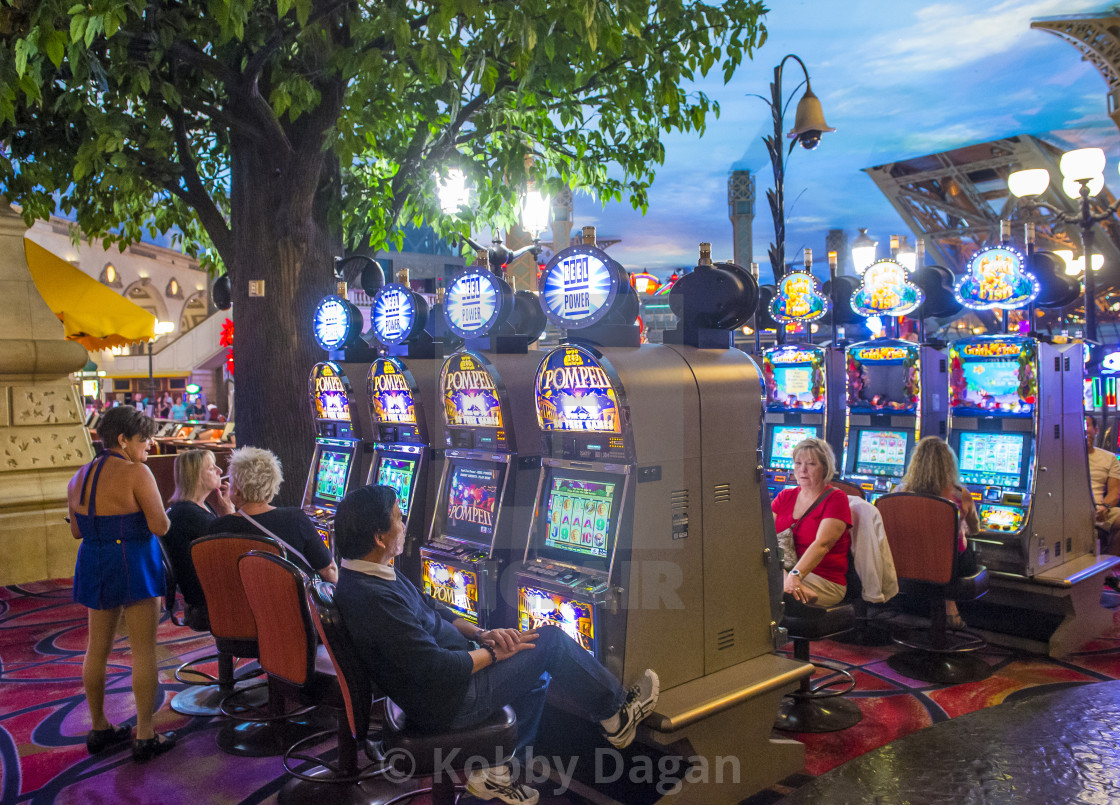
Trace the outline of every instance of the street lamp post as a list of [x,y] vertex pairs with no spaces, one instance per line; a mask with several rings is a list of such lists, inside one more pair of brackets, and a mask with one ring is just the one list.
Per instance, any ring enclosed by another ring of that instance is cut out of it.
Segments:
[[[769,255],[775,281],[780,280],[784,274],[785,262],[784,173],[785,161],[792,152],[794,145],[799,143],[807,150],[812,150],[819,144],[822,133],[836,131],[825,122],[819,99],[812,91],[807,69],[803,61],[794,54],[787,54],[774,70],[774,78],[770,86],[771,96],[769,100],[760,95],[754,95],[769,105],[772,113],[773,133],[762,138],[770,155],[774,179],[774,188],[767,190],[767,198],[771,209],[775,231],[775,242],[770,245]],[[788,151],[783,154],[782,136],[783,118],[789,101],[783,103],[782,78],[784,67],[790,59],[794,59],[804,72],[806,89],[797,106],[794,127],[785,136],[791,140]]]
[[1084,271],[1084,341],[1093,346],[1097,341],[1095,279],[1092,255],[1095,225],[1113,216],[1120,207],[1120,199],[1096,213],[1091,201],[1104,187],[1105,154],[1100,148],[1087,148],[1066,152],[1061,158],[1059,166],[1063,176],[1063,190],[1067,196],[1079,202],[1077,215],[1071,215],[1035,199],[1048,189],[1050,179],[1049,172],[1043,169],[1017,171],[1008,177],[1008,188],[1013,195],[1027,200],[1031,207],[1043,207],[1050,211],[1058,223],[1078,225],[1082,244]]

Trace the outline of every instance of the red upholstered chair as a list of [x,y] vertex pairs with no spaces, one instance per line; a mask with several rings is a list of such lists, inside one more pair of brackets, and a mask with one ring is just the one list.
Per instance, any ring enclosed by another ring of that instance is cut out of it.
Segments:
[[986,678],[992,671],[987,663],[970,653],[987,645],[981,636],[964,630],[948,630],[945,600],[963,601],[974,600],[986,594],[988,587],[988,569],[981,567],[971,575],[962,577],[957,573],[958,509],[954,503],[938,496],[903,492],[881,496],[875,504],[880,511],[902,593],[928,600],[930,625],[926,634],[916,633],[894,637],[895,642],[912,650],[892,655],[887,662],[894,670],[908,677],[934,683],[955,684]]
[[240,557],[252,550],[280,555],[284,550],[271,538],[255,535],[220,534],[202,537],[191,544],[192,559],[207,602],[211,629],[219,655],[219,678],[229,688],[220,700],[220,712],[231,719],[217,734],[218,747],[230,754],[257,757],[281,755],[292,742],[319,729],[319,722],[307,717],[306,709],[285,714],[283,694],[267,683],[232,689],[232,662],[234,657],[259,658],[259,647],[257,625],[243,587],[237,564]]
[[842,491],[847,495],[858,497],[862,499],[867,499],[864,490],[859,486],[853,483],[839,479],[834,479],[828,483],[831,486]]
[[[495,758],[501,751],[508,762],[516,743],[516,716],[511,708],[505,707],[480,723],[463,729],[432,733],[419,731],[407,725],[403,711],[385,697],[379,749],[388,763],[385,776],[411,782],[420,778],[433,777],[431,786],[401,791],[401,786],[394,787],[399,796],[375,800],[383,805],[390,805],[429,793],[432,805],[452,805],[460,788],[449,775],[438,774],[438,770],[449,767],[456,772],[463,772],[461,764],[473,757]],[[315,581],[307,586],[315,625],[333,663],[346,702],[347,720],[355,744],[367,746],[367,756],[380,757],[370,749],[367,739],[372,701],[377,692],[373,689],[369,670],[354,644],[333,601],[333,584]],[[385,779],[378,783],[384,790],[391,785]],[[368,783],[362,790],[373,792]],[[340,731],[340,755],[342,744]]]

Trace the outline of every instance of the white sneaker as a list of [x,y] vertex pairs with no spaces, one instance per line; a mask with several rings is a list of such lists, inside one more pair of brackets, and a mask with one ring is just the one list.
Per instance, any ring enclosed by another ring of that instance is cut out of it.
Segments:
[[512,781],[509,766],[493,767],[473,771],[469,774],[466,786],[467,791],[473,796],[484,801],[499,800],[510,805],[535,805],[539,799],[539,793],[531,787]]
[[604,732],[604,736],[612,746],[620,749],[628,747],[635,737],[637,725],[647,717],[655,708],[659,695],[659,678],[654,671],[647,669],[640,680],[628,690],[626,699],[617,715],[618,725],[614,730]]

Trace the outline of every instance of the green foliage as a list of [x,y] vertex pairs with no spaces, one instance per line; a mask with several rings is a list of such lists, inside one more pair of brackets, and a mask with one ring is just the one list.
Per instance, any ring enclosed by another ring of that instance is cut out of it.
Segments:
[[[207,261],[233,261],[239,226],[262,226],[288,232],[292,221],[311,217],[353,247],[396,241],[405,222],[429,221],[445,234],[463,222],[509,223],[515,215],[515,199],[527,179],[526,153],[535,157],[530,173],[543,184],[591,189],[603,202],[625,198],[644,209],[655,168],[664,159],[663,131],[702,132],[708,115],[719,110],[705,93],[686,93],[681,86],[719,66],[725,81],[765,38],[762,3],[738,0],[715,3],[578,0],[182,0],[172,3],[131,0],[0,0],[0,192],[21,205],[28,221],[50,215],[57,202],[88,234],[129,243],[150,230],[175,230]],[[440,216],[433,174],[457,166],[469,175],[476,200],[459,222]],[[277,203],[248,211],[255,199],[234,193],[235,179],[258,188],[275,178]]]

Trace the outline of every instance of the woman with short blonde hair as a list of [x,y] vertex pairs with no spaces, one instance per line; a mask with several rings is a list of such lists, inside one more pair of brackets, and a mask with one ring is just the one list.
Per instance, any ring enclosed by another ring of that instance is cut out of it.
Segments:
[[299,507],[274,507],[271,502],[279,492],[283,480],[281,464],[276,455],[269,450],[253,447],[243,447],[233,451],[230,461],[230,480],[231,498],[237,509],[234,514],[216,519],[208,528],[209,534],[230,533],[270,536],[283,542],[289,550],[289,557],[309,573],[317,573],[326,581],[337,582],[337,568],[326,545],[312,522]]

